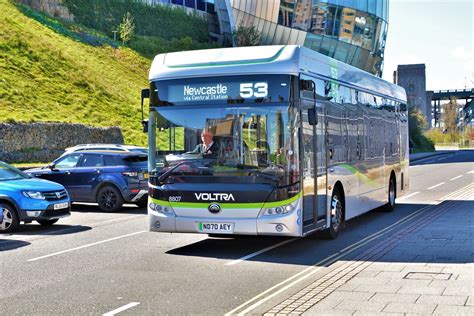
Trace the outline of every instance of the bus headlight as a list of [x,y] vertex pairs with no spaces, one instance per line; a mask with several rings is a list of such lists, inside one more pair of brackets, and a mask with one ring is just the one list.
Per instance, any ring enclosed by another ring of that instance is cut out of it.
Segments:
[[286,214],[291,212],[292,211],[293,211],[297,204],[297,201],[293,201],[295,202],[284,205],[275,207],[265,208],[264,211],[263,215],[266,216],[275,216]]
[[152,202],[148,204],[150,209],[159,213],[170,215],[175,213],[174,212],[171,207],[167,206],[163,206],[156,204]]

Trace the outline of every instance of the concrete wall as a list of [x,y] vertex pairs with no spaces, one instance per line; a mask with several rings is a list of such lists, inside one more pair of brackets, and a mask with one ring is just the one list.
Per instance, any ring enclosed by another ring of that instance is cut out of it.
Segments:
[[50,123],[13,124],[5,123],[0,123],[0,160],[7,162],[49,162],[56,158],[63,153],[65,148],[79,144],[92,143],[108,143],[123,144],[122,130],[118,127],[103,128],[97,127],[93,127],[80,124]]

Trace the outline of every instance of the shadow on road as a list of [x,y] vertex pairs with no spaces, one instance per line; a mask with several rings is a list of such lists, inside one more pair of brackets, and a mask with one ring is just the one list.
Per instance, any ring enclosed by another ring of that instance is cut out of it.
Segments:
[[474,150],[463,150],[448,152],[441,154],[409,162],[411,166],[423,165],[444,164],[474,162]]
[[26,224],[28,225],[20,225],[13,234],[22,236],[37,235],[49,236],[56,235],[64,235],[78,233],[93,229],[89,226],[77,225],[72,225],[56,224],[50,227],[46,227],[39,225],[32,225]]
[[15,240],[6,240],[0,239],[0,252],[11,250],[12,250],[26,246],[30,245],[30,243],[25,241]]
[[[374,248],[373,260],[381,262],[458,263],[470,262],[474,259],[472,251],[462,250],[456,238],[446,237],[447,233],[452,237],[453,231],[460,236],[460,240],[472,240],[472,231],[470,236],[468,226],[462,231],[452,222],[447,223],[444,219],[456,216],[463,224],[462,216],[450,214],[454,211],[464,210],[464,223],[469,222],[470,210],[474,209],[474,201],[446,201],[438,205],[400,204],[393,213],[385,213],[375,210],[351,220],[346,223],[346,227],[336,240],[319,240],[317,234],[290,242],[286,244],[248,259],[245,261],[266,262],[295,265],[315,265],[327,266],[331,264],[326,258],[334,255],[341,260],[360,260],[360,255]],[[289,239],[274,237],[254,237],[216,238],[209,238],[201,241],[168,251],[167,254],[182,256],[207,257],[229,260],[235,260]],[[388,244],[393,245],[391,249],[383,247]],[[381,250],[386,252],[378,254]],[[472,227],[472,217],[470,221]]]
[[125,204],[121,210],[114,212],[109,212],[103,211],[99,208],[97,204],[89,203],[72,203],[72,207],[71,211],[73,212],[84,213],[105,213],[132,214],[147,214],[147,209],[145,208],[141,208],[137,206],[130,204]]

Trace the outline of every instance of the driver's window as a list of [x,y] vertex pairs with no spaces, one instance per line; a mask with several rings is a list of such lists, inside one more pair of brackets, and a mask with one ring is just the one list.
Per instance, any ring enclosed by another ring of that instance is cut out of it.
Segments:
[[65,169],[77,167],[76,166],[81,156],[81,154],[71,154],[59,160],[55,163],[55,167],[58,169]]

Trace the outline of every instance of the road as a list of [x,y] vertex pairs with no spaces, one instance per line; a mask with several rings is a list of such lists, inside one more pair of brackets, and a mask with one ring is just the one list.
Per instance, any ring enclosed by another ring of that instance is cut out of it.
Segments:
[[[468,209],[474,209],[473,193],[474,173],[474,151],[459,151],[418,161],[410,166],[410,191],[398,201],[399,205],[393,213],[373,211],[348,222],[342,234],[335,241],[324,241],[312,236],[304,239],[256,237],[220,239],[197,234],[160,234],[147,232],[147,219],[145,210],[131,206],[118,213],[101,213],[95,205],[73,205],[72,216],[47,229],[34,224],[22,225],[19,231],[9,235],[0,235],[0,296],[2,300],[0,314],[117,314],[191,314],[222,315],[228,313],[264,313],[299,289],[333,271],[334,266],[358,257],[367,249],[378,245],[387,237],[429,214],[422,212],[423,208],[450,200],[455,192],[462,198],[462,192],[471,192],[471,198],[466,200]],[[473,262],[472,249],[458,260]]]

